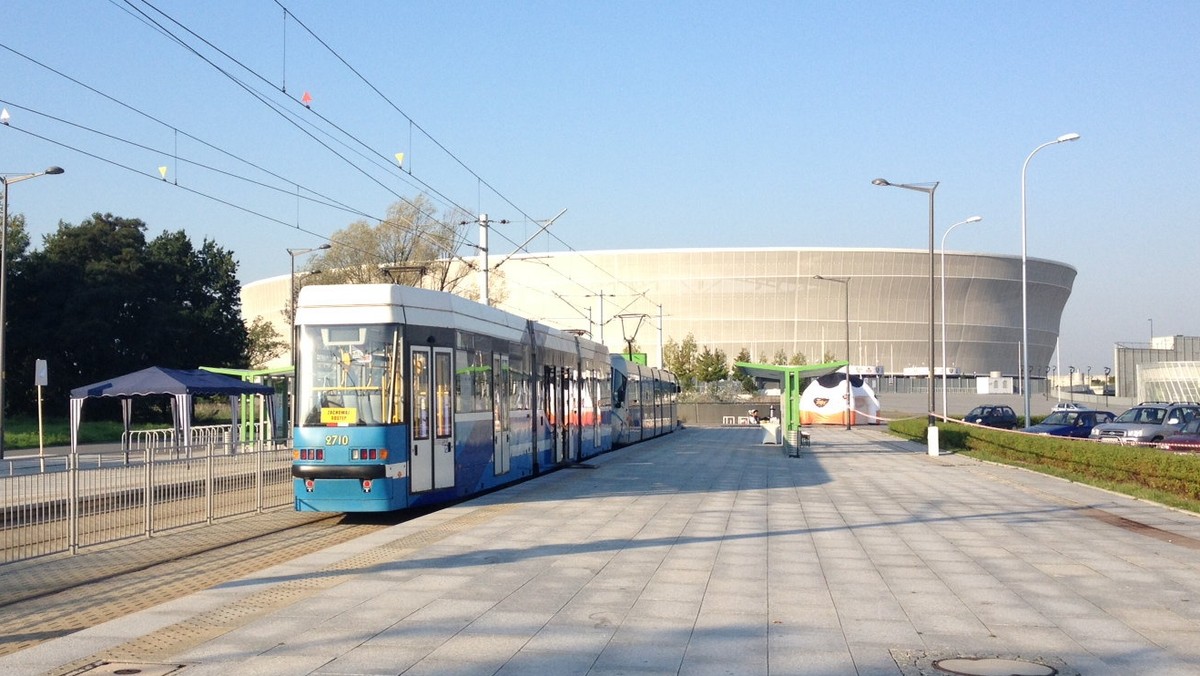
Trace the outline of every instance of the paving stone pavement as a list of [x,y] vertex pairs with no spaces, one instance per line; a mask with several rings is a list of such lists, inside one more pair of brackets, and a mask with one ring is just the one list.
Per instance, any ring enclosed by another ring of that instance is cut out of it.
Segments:
[[244,578],[0,658],[0,674],[170,673],[185,676],[245,674],[539,674],[837,674],[938,675],[940,660],[986,658],[1053,668],[1060,674],[1200,674],[1200,520],[1197,516],[1041,475],[952,455],[928,456],[923,445],[895,440],[876,428],[816,428],[801,458],[786,458],[778,446],[761,445],[758,428],[694,428],[592,459],[586,467],[565,470],[340,544]]

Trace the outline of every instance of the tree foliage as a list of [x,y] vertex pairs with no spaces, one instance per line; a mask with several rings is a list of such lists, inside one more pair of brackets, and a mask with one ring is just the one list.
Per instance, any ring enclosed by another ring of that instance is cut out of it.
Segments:
[[288,352],[291,344],[281,336],[272,323],[260,315],[256,317],[247,328],[247,358],[251,368],[263,368],[268,362]]
[[435,215],[434,203],[426,196],[421,195],[411,200],[401,200],[391,205],[385,220],[372,222],[365,220],[356,221],[330,236],[332,247],[313,257],[302,271],[310,272],[319,270],[320,274],[302,276],[297,281],[298,287],[308,284],[357,284],[390,282],[469,295],[465,292],[472,267],[456,263],[455,256],[465,240],[465,222],[474,218],[458,210],[451,210],[439,217]]
[[696,361],[695,375],[700,382],[711,383],[726,379],[729,375],[728,359],[723,350],[710,348],[705,346]]
[[41,251],[20,251],[9,280],[7,400],[12,408],[33,409],[33,366],[37,358],[47,359],[49,370],[48,401],[64,401],[72,388],[150,366],[191,369],[199,366],[246,367],[247,330],[240,317],[240,288],[232,255],[207,239],[197,250],[183,231],[164,233],[150,241],[145,238],[146,225],[140,220],[97,213],[77,225],[60,222],[57,231],[45,237]]
[[689,333],[680,344],[671,339],[663,346],[664,362],[665,367],[676,375],[681,387],[685,392],[697,389],[698,383],[709,383],[729,378],[729,367],[727,355],[721,349],[713,349],[707,346],[701,348],[697,343],[693,334]]
[[699,349],[693,334],[689,333],[681,343],[676,343],[673,339],[669,339],[663,347],[664,357],[664,366],[676,376],[681,389],[688,391],[696,389],[696,365]]
[[[758,389],[754,378],[748,374],[740,366],[733,366],[732,373],[733,378],[740,382],[745,392],[754,393]],[[749,350],[743,347],[739,352],[735,358],[735,363],[751,363],[751,356]]]

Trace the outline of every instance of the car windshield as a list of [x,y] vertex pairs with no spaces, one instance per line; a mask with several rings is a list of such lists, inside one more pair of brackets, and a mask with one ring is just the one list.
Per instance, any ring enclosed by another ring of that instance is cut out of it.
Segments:
[[1079,414],[1073,411],[1060,411],[1053,413],[1045,418],[1041,423],[1047,425],[1073,425]]
[[1165,410],[1158,408],[1146,408],[1136,407],[1123,412],[1114,422],[1156,424],[1162,421],[1165,414]]
[[968,417],[983,417],[988,416],[991,412],[991,407],[977,407],[968,413]]

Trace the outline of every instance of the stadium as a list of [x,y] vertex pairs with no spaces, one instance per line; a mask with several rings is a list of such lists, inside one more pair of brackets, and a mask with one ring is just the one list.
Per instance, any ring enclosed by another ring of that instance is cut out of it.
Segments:
[[[680,343],[691,334],[700,349],[722,350],[731,362],[745,349],[753,361],[770,362],[801,357],[808,363],[845,358],[848,326],[850,360],[855,371],[891,376],[926,375],[929,368],[930,259],[928,250],[845,248],[730,248],[712,249],[615,250],[514,255],[491,263],[488,294],[494,306],[559,328],[582,331],[620,353],[632,342],[635,352],[646,353],[648,364],[661,365],[663,343]],[[1019,376],[1022,356],[1022,262],[1020,256],[946,251],[934,260],[935,373]],[[1033,377],[1042,378],[1056,347],[1061,317],[1077,273],[1071,265],[1030,257],[1027,261],[1028,289],[1029,355]],[[286,310],[292,279],[286,275],[245,284],[242,294],[244,316],[250,321],[259,315],[274,323],[281,336],[289,335]],[[945,292],[945,365],[942,361],[942,278]],[[476,274],[467,293],[477,294]],[[290,363],[286,354],[277,363]]]

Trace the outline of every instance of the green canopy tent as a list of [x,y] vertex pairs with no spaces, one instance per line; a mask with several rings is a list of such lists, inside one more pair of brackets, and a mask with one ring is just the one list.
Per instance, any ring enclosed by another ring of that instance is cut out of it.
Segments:
[[816,378],[847,368],[848,361],[836,361],[827,363],[808,365],[784,365],[735,362],[735,366],[750,376],[760,380],[779,382],[781,391],[780,398],[781,424],[785,435],[790,432],[797,433],[800,428],[800,404],[803,379]]

